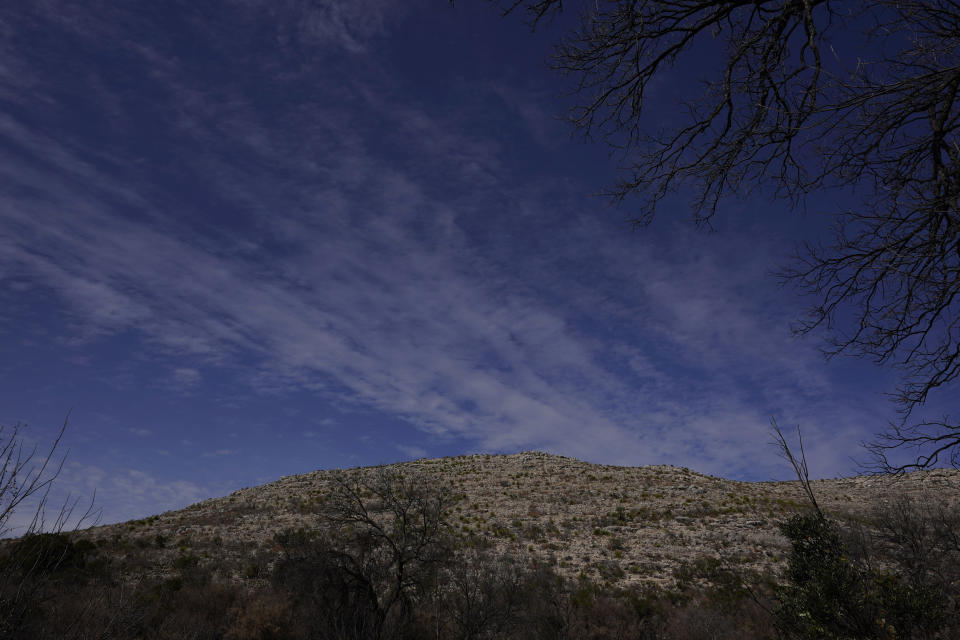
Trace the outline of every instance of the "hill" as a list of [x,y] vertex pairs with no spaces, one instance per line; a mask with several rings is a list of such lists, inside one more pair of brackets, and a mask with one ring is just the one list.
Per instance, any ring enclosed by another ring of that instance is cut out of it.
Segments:
[[510,455],[473,455],[296,475],[147,518],[64,534],[44,534],[0,541],[0,638],[39,640],[101,638],[248,640],[290,639],[367,640],[446,638],[466,640],[529,639],[754,640],[777,638],[960,638],[960,471],[932,470],[895,477],[863,477],[814,481],[811,487],[828,519],[813,515],[800,482],[737,482],[669,466],[623,467],[593,464],[537,451]]
[[[495,549],[516,556],[528,556],[555,567],[563,576],[581,576],[619,586],[641,583],[665,587],[674,586],[677,567],[704,557],[721,557],[730,565],[761,571],[775,570],[783,563],[788,545],[777,526],[791,514],[809,507],[798,482],[741,482],[708,476],[684,468],[668,466],[625,467],[593,464],[540,451],[506,455],[473,455],[399,463],[388,468],[421,473],[435,483],[451,487],[460,496],[449,517],[455,530],[463,536],[479,537]],[[314,507],[329,488],[332,471],[315,471],[251,488],[144,519],[89,529],[83,535],[91,539],[124,540],[153,549],[158,536],[168,544],[155,552],[157,562],[171,561],[178,551],[190,550],[210,558],[233,558],[232,565],[248,570],[251,561],[276,549],[275,536],[284,530],[315,526]],[[867,476],[813,481],[813,487],[822,508],[833,517],[865,519],[877,508],[903,497],[914,503],[941,499],[953,504],[960,502],[960,470],[931,470],[896,476]],[[369,476],[376,468],[348,469],[348,475]]]

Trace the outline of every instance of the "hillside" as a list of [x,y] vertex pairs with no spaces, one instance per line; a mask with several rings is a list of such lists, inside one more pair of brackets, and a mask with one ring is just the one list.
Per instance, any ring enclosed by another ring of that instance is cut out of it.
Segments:
[[[391,464],[391,469],[420,473],[460,495],[448,518],[463,538],[479,539],[514,556],[532,556],[570,577],[582,576],[615,586],[645,584],[671,588],[677,567],[704,557],[721,558],[727,565],[762,570],[775,568],[783,562],[787,546],[776,525],[790,514],[807,507],[798,482],[740,482],[707,476],[687,469],[668,466],[626,467],[598,465],[536,451],[509,455],[474,455]],[[81,534],[91,540],[132,546],[149,555],[155,567],[169,566],[183,553],[197,554],[201,563],[235,568],[219,579],[238,580],[267,574],[278,549],[275,535],[286,530],[315,525],[314,507],[329,488],[331,471],[319,471],[290,477],[145,519],[92,528]],[[862,477],[815,481],[813,485],[823,510],[838,518],[865,518],[877,506],[906,494],[914,504],[929,499],[960,502],[960,472],[952,469],[911,473],[901,477]],[[346,473],[368,475],[375,468],[357,468]]]

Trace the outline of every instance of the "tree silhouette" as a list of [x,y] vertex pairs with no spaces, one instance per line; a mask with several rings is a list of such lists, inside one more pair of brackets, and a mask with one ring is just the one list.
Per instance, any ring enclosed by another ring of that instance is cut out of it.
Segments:
[[288,549],[287,558],[278,564],[278,581],[301,594],[308,593],[318,613],[314,637],[351,638],[367,640],[402,637],[414,621],[416,605],[432,595],[440,571],[447,563],[453,550],[446,512],[455,500],[445,486],[438,486],[422,473],[378,467],[369,476],[344,471],[331,474],[330,489],[318,509],[320,536],[309,535],[303,540],[288,536],[282,542]]
[[[581,24],[555,47],[554,68],[572,77],[577,103],[568,118],[587,137],[603,139],[622,153],[625,173],[608,193],[618,202],[630,195],[638,200],[637,224],[650,223],[661,200],[681,187],[693,195],[692,208],[697,224],[709,226],[723,198],[763,191],[796,207],[803,206],[808,195],[836,188],[863,195],[856,209],[837,211],[834,238],[827,244],[804,244],[782,276],[816,301],[796,329],[801,335],[822,327],[828,332],[827,354],[862,355],[901,369],[901,382],[892,395],[900,416],[869,447],[880,470],[896,472],[932,466],[945,459],[960,467],[960,425],[947,416],[933,421],[913,417],[934,390],[954,386],[960,373],[960,140],[960,4],[955,0],[832,2],[825,0],[592,0],[580,4]],[[671,125],[650,119],[654,84],[682,61],[693,61],[707,74],[702,85],[690,80],[678,98],[685,107]],[[563,0],[499,0],[504,12],[525,12],[534,26],[563,9]],[[888,454],[897,449],[909,449],[912,461],[898,464]]]
[[[89,544],[76,544],[64,533],[77,505],[77,499],[67,498],[53,514],[53,519],[48,521],[48,502],[52,486],[63,467],[65,455],[59,456],[59,450],[69,417],[69,413],[49,448],[38,457],[38,447],[24,448],[23,425],[16,424],[12,427],[0,426],[0,637],[14,637],[25,618],[36,610],[43,590],[57,574],[65,570],[78,568],[89,549]],[[75,528],[95,524],[97,516],[92,498],[89,507],[76,521]],[[30,507],[29,520],[27,526],[16,527],[10,523],[18,509]],[[14,530],[21,535],[17,540],[2,540]]]

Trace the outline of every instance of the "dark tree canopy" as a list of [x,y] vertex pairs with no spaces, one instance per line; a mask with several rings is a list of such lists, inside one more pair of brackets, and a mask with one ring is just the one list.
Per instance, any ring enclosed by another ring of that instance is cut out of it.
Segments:
[[[946,459],[960,467],[960,422],[947,416],[931,422],[916,415],[934,390],[956,390],[960,369],[960,138],[960,2],[923,0],[848,2],[820,0],[592,0],[578,4],[581,25],[557,44],[553,66],[572,77],[577,104],[568,118],[586,136],[604,139],[622,153],[625,174],[609,193],[619,202],[628,196],[638,199],[637,223],[651,222],[660,202],[680,187],[694,194],[692,206],[696,223],[709,225],[723,198],[760,191],[799,207],[811,193],[837,188],[862,197],[857,208],[837,212],[834,237],[827,244],[803,246],[782,276],[817,300],[796,330],[828,329],[828,355],[845,353],[867,357],[902,370],[901,384],[893,394],[901,416],[869,446],[882,470],[899,471],[936,465]],[[688,82],[682,115],[666,127],[650,117],[654,85],[677,64],[715,62],[704,67],[702,83]],[[525,12],[536,26],[564,8],[562,0],[501,0],[505,12]],[[892,449],[911,450],[911,463],[893,462]]]

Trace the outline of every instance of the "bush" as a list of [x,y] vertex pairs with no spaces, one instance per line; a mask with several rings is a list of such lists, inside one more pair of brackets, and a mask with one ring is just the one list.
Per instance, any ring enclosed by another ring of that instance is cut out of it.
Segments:
[[931,638],[944,625],[949,601],[943,590],[931,585],[910,584],[894,570],[873,568],[863,562],[855,562],[843,540],[839,525],[818,513],[796,515],[781,525],[781,530],[792,543],[786,575],[788,584],[778,590],[777,629],[781,637],[823,640],[914,638]]

